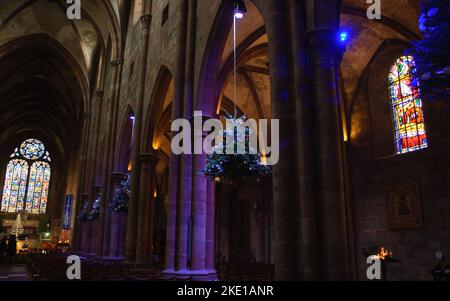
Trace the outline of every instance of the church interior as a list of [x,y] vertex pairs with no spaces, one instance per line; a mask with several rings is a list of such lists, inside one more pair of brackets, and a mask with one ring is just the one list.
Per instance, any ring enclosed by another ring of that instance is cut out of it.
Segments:
[[[81,1],[80,15],[70,19],[69,12],[78,1],[52,0],[4,0],[0,2],[0,262],[0,279],[27,276],[29,280],[66,280],[67,256],[77,255],[82,264],[81,280],[122,280],[151,281],[168,280],[367,281],[372,262],[380,262],[382,273],[378,280],[399,281],[430,281],[450,278],[450,156],[449,50],[441,75],[447,93],[431,98],[421,89],[427,78],[415,71],[420,60],[408,51],[425,36],[419,22],[424,10],[419,0],[381,1],[381,17],[368,18],[370,6],[365,0],[97,0]],[[241,177],[236,181],[205,175],[204,168],[213,159],[205,154],[173,154],[174,121],[182,118],[191,122],[199,111],[202,119],[226,119],[234,112],[234,116],[257,120],[273,120],[279,121],[279,161],[260,177]],[[6,267],[24,267],[17,276]],[[433,1],[447,5],[445,20],[448,26],[448,1]]]

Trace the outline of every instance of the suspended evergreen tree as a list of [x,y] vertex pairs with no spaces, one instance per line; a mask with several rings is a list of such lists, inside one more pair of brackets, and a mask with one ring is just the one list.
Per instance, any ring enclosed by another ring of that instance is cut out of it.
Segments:
[[131,190],[131,181],[130,183],[131,177],[129,173],[124,180],[119,185],[116,190],[115,196],[111,204],[110,203],[110,208],[116,213],[128,212],[128,206]]
[[[270,173],[271,171],[270,167],[261,163],[261,155],[254,149],[250,146],[249,137],[252,131],[248,127],[244,130],[245,117],[239,118],[233,118],[229,116],[229,119],[233,121],[233,128],[228,128],[218,134],[223,136],[223,142],[216,145],[213,149],[214,153],[208,157],[207,164],[202,172],[206,176],[216,181],[221,181],[227,179],[234,181],[238,181],[247,178],[260,178]],[[238,154],[238,145],[245,145],[245,150],[244,154]],[[232,154],[227,154],[226,149],[234,150]]]
[[[243,1],[239,0],[235,0],[234,6],[233,23],[233,46],[234,68],[233,84],[234,102],[234,116],[227,115],[227,119],[233,121],[233,126],[219,133],[219,137],[223,136],[223,141],[213,148],[214,153],[208,157],[207,164],[202,171],[203,175],[211,178],[216,181],[230,180],[230,182],[235,183],[246,178],[260,178],[270,173],[272,168],[261,163],[261,156],[256,149],[253,149],[249,142],[249,137],[252,133],[248,127],[244,127],[245,117],[237,118],[237,73],[236,28],[236,21],[243,18],[247,10]],[[238,145],[245,146],[245,151],[238,152]],[[226,151],[227,149],[232,151]]]
[[448,99],[450,95],[450,24],[449,20],[450,16],[450,2],[447,0],[427,0],[421,2],[422,8],[422,14],[419,20],[419,25],[424,37],[422,40],[416,42],[410,52],[414,56],[417,67],[417,73],[421,80],[421,84],[422,92],[426,99]]

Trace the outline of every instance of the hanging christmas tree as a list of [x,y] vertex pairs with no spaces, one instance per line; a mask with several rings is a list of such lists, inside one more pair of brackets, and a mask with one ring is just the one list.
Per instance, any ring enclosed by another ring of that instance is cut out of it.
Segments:
[[448,99],[450,95],[450,26],[449,18],[450,16],[450,2],[447,0],[428,0],[422,2],[422,14],[419,20],[421,30],[424,37],[421,41],[416,42],[410,52],[414,56],[417,67],[417,73],[421,80],[422,92],[426,99]]
[[115,194],[115,196],[110,206],[113,212],[117,213],[121,213],[129,211],[128,210],[128,205],[130,197],[131,189],[131,181],[130,183],[131,177],[129,173],[126,177],[120,184],[117,188]]
[[[248,178],[259,178],[263,177],[271,172],[270,167],[265,165],[261,162],[261,154],[256,151],[249,143],[249,137],[252,133],[250,128],[244,127],[245,117],[240,118],[231,118],[233,126],[227,128],[219,133],[223,138],[222,142],[214,146],[214,153],[208,157],[207,164],[202,172],[206,176],[216,181],[222,181],[227,179],[233,182],[239,181]],[[238,154],[238,145],[245,145],[245,152],[242,154]],[[228,153],[226,149],[233,150],[233,153]]]
[[[236,184],[247,178],[254,178],[258,179],[270,173],[272,168],[261,163],[261,155],[249,142],[249,138],[252,133],[250,128],[245,126],[245,116],[237,118],[237,70],[236,31],[237,19],[243,19],[247,10],[244,2],[240,0],[236,0],[234,4],[233,29],[233,43],[234,71],[233,82],[234,104],[234,116],[227,115],[227,119],[231,122],[232,126],[227,126],[225,130],[219,133],[219,137],[223,137],[222,141],[213,147],[213,154],[207,157],[207,164],[202,171],[202,174],[218,182],[228,180],[232,183]],[[239,146],[245,150],[239,149]]]

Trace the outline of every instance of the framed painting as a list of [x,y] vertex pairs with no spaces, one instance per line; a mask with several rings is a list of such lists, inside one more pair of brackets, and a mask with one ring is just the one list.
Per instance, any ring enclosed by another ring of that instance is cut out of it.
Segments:
[[416,182],[398,184],[397,186],[389,188],[386,199],[387,222],[389,230],[414,229],[422,228],[424,223],[423,220],[423,215],[421,198],[420,185]]

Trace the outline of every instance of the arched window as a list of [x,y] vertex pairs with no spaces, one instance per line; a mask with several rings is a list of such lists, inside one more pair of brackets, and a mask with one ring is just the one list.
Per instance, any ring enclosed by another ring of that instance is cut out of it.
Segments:
[[50,179],[51,175],[51,169],[50,164],[51,160],[50,156],[43,143],[35,139],[29,139],[22,143],[13,153],[7,167],[1,207],[1,212],[15,213],[24,210],[33,214],[45,214],[46,210]]
[[425,127],[423,110],[418,78],[416,76],[416,68],[413,56],[401,56],[391,68],[389,76],[389,82],[390,96],[393,112],[393,119],[395,135],[395,141],[397,154],[402,154],[422,149],[427,148],[428,144]]

